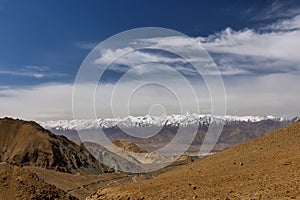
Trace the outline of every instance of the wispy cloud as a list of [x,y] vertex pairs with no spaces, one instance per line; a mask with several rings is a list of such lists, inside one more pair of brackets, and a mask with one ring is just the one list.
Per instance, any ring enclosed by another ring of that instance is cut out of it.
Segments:
[[[274,0],[276,1],[272,1],[268,2],[269,6],[267,6],[260,12],[255,16],[255,19],[262,20],[276,20],[284,18],[288,18],[293,17],[299,14],[300,12],[300,6],[299,1],[295,0],[287,0],[283,1],[279,0]],[[257,11],[253,11],[256,12],[257,14]]]
[[49,67],[41,66],[36,66],[32,65],[34,66],[25,66],[26,69],[33,70],[42,71],[42,72],[50,70],[49,69]]
[[262,30],[277,31],[296,31],[300,29],[300,9],[297,15],[291,18],[287,19],[282,19],[277,21],[277,22],[270,25],[264,26],[266,27],[261,27]]
[[36,66],[32,65],[34,66],[26,66],[18,70],[12,70],[4,68],[0,68],[0,76],[1,74],[3,75],[18,76],[29,77],[37,79],[41,79],[47,77],[57,77],[66,76],[66,74],[59,73],[55,73],[49,72],[49,68],[44,66]]
[[252,29],[247,29],[235,31],[230,28],[225,29],[225,30],[205,38],[201,37],[197,38],[207,51],[211,53],[220,68],[225,71],[235,69],[244,70],[244,72],[267,74],[278,73],[300,73],[300,58],[298,53],[300,44],[300,14],[292,18],[278,21],[258,30]]
[[215,35],[213,35],[207,38],[198,38],[202,44],[208,51],[224,53],[230,53],[239,55],[252,56],[264,57],[272,59],[280,59],[299,62],[300,60],[298,54],[300,42],[300,30],[284,31],[270,31],[261,33],[251,29],[247,29],[240,31],[235,31],[229,28]]
[[19,76],[30,77],[39,79],[44,77],[44,74],[40,73],[25,71],[16,71],[6,70],[0,69],[0,74],[7,75],[15,76]]
[[98,43],[96,42],[85,42],[81,41],[79,42],[75,42],[74,45],[79,48],[85,50],[91,50],[96,47]]
[[[219,68],[220,73],[225,76],[232,75],[270,74],[277,73],[300,73],[300,59],[299,55],[300,39],[300,14],[291,18],[277,21],[259,29],[246,29],[234,31],[231,27],[207,37],[199,37],[190,39],[182,37],[171,37],[151,38],[136,40],[126,47],[117,49],[101,49],[99,58],[94,61],[98,64],[107,64],[116,58],[109,69],[118,72],[123,73],[136,66],[146,63],[157,63],[169,65],[180,72],[186,75],[192,75],[197,74],[197,70],[186,63],[189,61],[200,63],[204,63],[203,59],[196,54],[197,49],[189,42],[193,40],[203,46],[211,55]],[[188,60],[184,60],[180,57],[169,54],[162,51],[153,51],[133,50],[137,47],[146,47],[160,50],[176,48],[181,49],[191,56]],[[213,75],[215,74],[211,66],[205,66],[203,72],[206,74]]]
[[[190,75],[197,74],[196,69],[194,69],[190,66],[187,65],[187,61],[177,56],[177,57],[173,55],[167,54],[161,50],[150,49],[146,50],[135,50],[130,47],[125,47],[127,48],[113,50],[111,49],[106,49],[101,52],[101,57],[94,62],[97,64],[102,64],[109,65],[112,59],[116,58],[113,63],[108,69],[119,72],[125,72],[137,66],[150,63],[158,63],[162,65],[169,65],[180,72],[186,75]],[[143,75],[142,71],[140,71],[139,75]],[[146,68],[143,68],[145,73]],[[155,49],[157,47],[151,46]],[[150,68],[146,71],[149,72]],[[155,70],[154,68],[150,70]]]

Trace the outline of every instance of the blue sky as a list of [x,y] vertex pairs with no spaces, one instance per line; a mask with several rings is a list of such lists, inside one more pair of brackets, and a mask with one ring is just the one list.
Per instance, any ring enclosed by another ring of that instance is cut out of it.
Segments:
[[[259,25],[265,21],[254,17],[262,15],[269,2],[257,1],[225,1],[210,1],[204,2],[198,1],[111,1],[39,1],[1,1],[0,22],[1,26],[0,35],[0,66],[3,71],[29,72],[24,77],[13,78],[17,74],[1,74],[0,84],[23,85],[41,83],[52,81],[61,81],[72,82],[82,61],[92,47],[109,37],[123,31],[134,28],[151,26],[168,28],[176,30],[190,36],[206,36],[229,27],[238,30]],[[40,66],[49,68],[46,77],[32,79],[30,73],[44,74],[38,70],[30,70],[25,66]]]
[[[135,1],[131,0],[127,1],[106,0],[102,1],[16,1],[0,0],[0,97],[1,109],[0,116],[6,116],[21,117],[31,119],[48,119],[71,118],[71,100],[72,86],[77,72],[82,62],[89,52],[100,42],[120,32],[139,27],[161,27],[175,30],[194,38],[208,51],[222,72],[228,95],[228,113],[240,115],[250,114],[263,115],[270,114],[288,116],[299,115],[297,88],[289,85],[298,85],[300,67],[297,53],[299,41],[300,15],[300,1]],[[108,73],[106,79],[116,79],[115,73]],[[294,108],[285,108],[286,99],[290,99],[290,103]],[[248,97],[243,93],[246,89],[250,91],[252,99]],[[280,93],[284,97],[274,100],[274,96]],[[33,108],[30,113],[23,106]],[[254,99],[260,95],[266,95],[260,99]],[[258,89],[255,83],[259,83],[262,87]],[[244,104],[234,105],[244,100]],[[62,87],[65,91],[56,91]],[[277,80],[281,80],[283,84],[279,84]],[[273,99],[274,103],[266,103]],[[20,105],[20,99],[25,100]],[[51,110],[44,109],[51,106]],[[290,93],[284,93],[289,89]]]

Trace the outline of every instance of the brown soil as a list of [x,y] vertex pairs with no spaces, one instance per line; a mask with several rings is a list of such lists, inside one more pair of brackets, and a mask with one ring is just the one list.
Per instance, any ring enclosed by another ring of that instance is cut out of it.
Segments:
[[47,183],[42,179],[41,179],[34,173],[32,173],[25,169],[20,167],[15,166],[11,166],[6,163],[0,163],[0,200],[11,200],[18,199],[22,200],[35,199],[52,200],[56,199],[69,200],[77,199],[69,194],[53,185]]
[[157,178],[123,186],[111,187],[100,190],[90,197],[90,199],[192,199],[300,199],[300,122],[295,124],[240,145],[234,147],[192,163],[176,168],[158,176]]
[[38,177],[44,180],[48,183],[54,185],[58,188],[63,190],[69,194],[83,200],[88,196],[93,193],[99,188],[105,187],[113,185],[119,184],[124,181],[131,182],[131,177],[125,174],[119,173],[108,173],[99,175],[79,174],[70,174],[41,168],[37,167],[26,166],[25,169],[29,171],[38,175]]

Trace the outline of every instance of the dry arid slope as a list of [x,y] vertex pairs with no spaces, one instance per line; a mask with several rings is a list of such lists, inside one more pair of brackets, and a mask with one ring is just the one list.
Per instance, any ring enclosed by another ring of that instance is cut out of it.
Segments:
[[68,194],[64,191],[60,189],[53,185],[47,183],[42,179],[37,176],[37,174],[29,172],[29,171],[23,168],[15,166],[11,166],[6,163],[0,163],[0,200],[11,200],[18,199],[23,200],[32,199],[55,200],[53,199],[72,200],[78,199]]
[[80,173],[99,174],[109,169],[108,168],[99,163],[84,147],[83,145],[80,146],[62,136],[58,136],[43,128],[41,126],[34,122],[5,118],[0,120],[0,161],[6,162],[13,165],[22,166],[35,166],[70,173]]
[[194,199],[300,199],[300,122],[294,124],[246,143],[242,144],[205,158],[196,162],[174,169],[159,176],[153,179],[123,186],[111,187],[100,190],[87,199]]

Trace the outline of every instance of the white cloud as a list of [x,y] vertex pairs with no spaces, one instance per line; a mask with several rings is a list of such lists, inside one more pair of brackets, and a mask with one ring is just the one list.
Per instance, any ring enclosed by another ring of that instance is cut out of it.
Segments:
[[[3,87],[0,91],[0,103],[1,117],[8,116],[18,118],[38,120],[61,119],[72,119],[72,98],[73,84],[63,84],[55,83],[53,84],[41,85],[28,88],[13,88]],[[111,100],[115,85],[116,84],[103,84],[98,86],[95,98],[98,117],[112,117],[111,101],[113,102],[113,106],[116,116],[127,116],[127,111],[128,107],[123,104],[129,100],[128,92],[132,92],[132,89],[141,82],[128,82],[118,85],[112,100]],[[150,107],[152,105],[156,103],[164,105],[168,113],[180,113],[180,106],[179,106],[175,96],[174,96],[164,88],[156,85],[146,85],[131,96],[131,108],[130,113],[134,115],[145,115]],[[180,85],[174,83],[173,86],[177,86],[171,92],[177,92],[177,95],[186,96],[190,94],[186,86]],[[195,99],[185,98],[181,102],[182,106],[187,109],[182,111],[189,112],[195,111],[195,107],[193,107],[191,103]],[[87,90],[82,90],[81,97],[86,100],[81,102],[84,104],[83,108],[80,112],[85,112],[90,105],[86,105],[90,98],[94,98],[87,96],[88,92]],[[206,100],[210,98],[204,98],[201,104],[207,104]],[[82,87],[93,88],[93,85],[85,85]],[[202,93],[202,98],[204,95],[204,90]]]
[[229,80],[225,78],[225,84],[227,95],[227,104],[228,112],[234,115],[265,115],[269,114],[277,116],[295,117],[300,115],[300,106],[298,102],[300,101],[299,85],[300,83],[299,75],[288,74],[273,74],[264,76],[250,77],[233,77]]
[[229,28],[215,35],[211,36],[207,38],[199,38],[199,40],[205,48],[209,51],[223,53],[229,53],[246,56],[250,56],[263,57],[271,59],[276,59],[285,60],[293,62],[300,62],[299,52],[300,48],[300,30],[267,32],[256,32],[255,30],[247,29],[240,31],[235,31]]
[[52,84],[50,85],[45,85],[35,86],[28,88],[12,88],[4,87],[0,92],[0,108],[2,117],[7,116],[18,118],[29,119],[57,119],[62,118],[62,119],[71,117],[71,103],[72,85],[64,84]]
[[257,30],[253,29],[247,29],[235,31],[230,28],[225,29],[225,30],[210,36],[206,38],[202,37],[198,37],[197,39],[203,46],[207,50],[212,54],[223,74],[227,71],[242,70],[241,74],[247,74],[252,73],[255,75],[261,74],[286,73],[290,73],[292,74],[300,72],[300,59],[299,55],[300,47],[300,14],[294,17],[276,22]]
[[[93,62],[102,66],[100,67],[105,67],[109,65],[109,69],[114,71],[123,73],[134,67],[147,63],[155,63],[164,64],[172,67],[176,70],[185,75],[199,75],[198,70],[190,64],[195,64],[201,68],[202,75],[216,75],[215,65],[213,64],[212,60],[206,52],[197,42],[195,38],[191,38],[178,36],[174,36],[170,37],[155,38],[139,39],[134,41],[124,48],[110,49],[100,49],[99,58]],[[227,72],[223,74],[228,74],[231,72]]]
[[[222,75],[229,75],[281,73],[292,73],[300,71],[300,59],[299,55],[300,47],[300,15],[270,24],[260,29],[246,29],[235,31],[230,28],[228,28],[220,32],[207,37],[187,38],[181,36],[140,39],[132,42],[131,46],[118,49],[102,49],[99,58],[95,62],[99,64],[109,64],[115,58],[119,58],[113,61],[115,65],[111,65],[109,69],[120,72],[126,72],[129,68],[146,63],[163,63],[171,66],[184,74],[189,75],[198,74],[195,69],[186,67],[186,62],[178,57],[174,57],[161,53],[155,53],[147,51],[133,50],[137,47],[144,48],[144,47],[156,49],[181,49],[191,57],[187,61],[202,63],[207,62],[200,59],[207,59],[207,55],[200,56],[194,53],[200,50],[192,45],[192,41],[197,42],[203,46],[212,56],[216,62]],[[205,74],[215,75],[216,74],[211,66],[203,67]]]
[[[277,116],[282,116],[293,117],[300,114],[300,96],[299,89],[300,81],[299,76],[288,74],[274,74],[265,76],[241,78],[237,76],[232,78],[225,78],[225,83],[227,99],[227,114],[236,115],[264,115],[271,114]],[[63,119],[72,119],[72,94],[73,84],[52,84],[36,86],[29,88],[9,88],[5,86],[0,89],[0,103],[1,117],[8,116],[19,118],[38,120]],[[132,89],[143,82],[128,82],[117,85],[116,93],[113,98],[113,109],[115,112],[115,116],[126,116],[128,107],[132,115],[146,115],[151,105],[156,104],[163,105],[168,113],[180,113],[181,111],[175,96],[162,87],[155,85],[146,85],[139,90]],[[98,87],[95,98],[98,117],[112,117],[111,101],[111,97],[115,84],[103,84]],[[172,92],[182,95],[180,102],[185,109],[181,112],[195,112],[196,109],[193,103],[194,100],[189,93],[189,87],[178,83],[174,80],[169,82],[173,88]],[[199,102],[200,113],[211,113],[210,97],[208,92],[204,83],[200,81],[191,82]],[[128,94],[132,92],[134,92],[129,99]],[[221,88],[210,88],[213,90],[217,90]],[[81,95],[85,97],[86,93]],[[129,106],[126,105],[129,100]]]
[[169,63],[182,62],[182,59],[176,58],[172,58],[168,57],[158,54],[153,54],[145,52],[140,51],[136,51],[132,48],[129,47],[122,49],[117,49],[114,51],[110,49],[105,50],[101,52],[101,57],[95,61],[95,63],[100,64],[102,63],[109,64],[108,62],[113,58],[118,58],[120,55],[120,58],[116,60],[117,65],[118,64],[132,66],[134,67],[143,63],[154,63],[152,62]]

